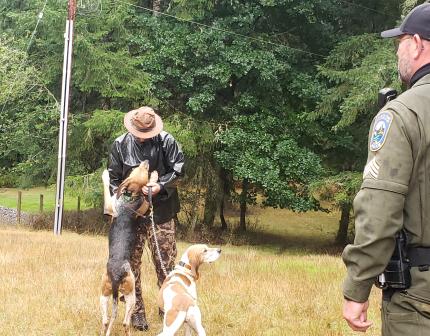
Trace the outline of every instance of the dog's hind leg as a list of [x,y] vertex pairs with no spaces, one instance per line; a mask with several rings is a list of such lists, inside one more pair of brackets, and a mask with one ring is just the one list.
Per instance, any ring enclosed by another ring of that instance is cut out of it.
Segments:
[[105,335],[107,329],[108,323],[108,309],[109,299],[112,293],[112,290],[111,283],[107,274],[105,273],[102,277],[102,294],[100,297],[100,306],[102,317],[102,324],[101,335]]
[[126,305],[125,310],[125,315],[123,323],[125,330],[126,335],[129,336],[131,335],[130,326],[130,322],[132,313],[134,309],[136,302],[135,282],[135,278],[134,274],[130,271],[124,280],[121,286],[122,292],[123,290]]
[[107,329],[108,323],[108,305],[110,296],[105,296],[101,295],[100,298],[100,304],[102,316],[102,327],[100,335],[105,335]]
[[131,335],[130,326],[131,316],[135,306],[136,300],[136,295],[134,290],[131,294],[124,295],[126,304],[125,313],[125,317],[123,323],[123,327],[124,325],[126,335],[129,336]]
[[176,332],[177,332],[184,322],[186,316],[186,312],[182,311],[179,311],[172,309],[166,312],[164,316],[163,331],[157,336],[174,336]]
[[200,309],[196,306],[192,306],[188,308],[186,319],[187,325],[191,326],[196,332],[197,332],[198,336],[206,336],[206,333],[202,325]]
[[106,334],[106,336],[110,336],[112,330],[113,324],[116,318],[118,310],[118,299],[114,300],[112,310],[112,314],[111,318]]
[[186,322],[185,325],[185,336],[192,336],[191,328],[188,322]]

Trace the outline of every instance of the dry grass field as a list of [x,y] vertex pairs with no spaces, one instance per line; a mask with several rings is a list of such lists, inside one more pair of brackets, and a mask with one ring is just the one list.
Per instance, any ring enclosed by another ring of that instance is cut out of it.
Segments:
[[[332,215],[294,214],[285,211],[273,210],[264,213],[265,224],[256,223],[253,228],[263,245],[244,246],[224,245],[221,257],[216,263],[203,266],[198,284],[199,304],[202,311],[204,325],[208,335],[232,335],[236,336],[273,335],[312,336],[357,335],[348,329],[340,315],[342,298],[340,289],[345,270],[339,256],[329,245],[335,232],[336,218]],[[97,335],[100,327],[100,316],[98,303],[100,278],[107,260],[107,237],[80,235],[65,231],[61,237],[56,237],[50,232],[34,232],[21,228],[0,226],[0,336],[31,335]],[[148,333],[134,332],[134,335],[157,335],[161,326],[155,301],[157,291],[153,267],[149,262],[149,255],[145,252],[143,263],[143,288],[150,328]],[[375,322],[366,335],[379,336],[379,291],[373,290],[369,319]],[[113,335],[123,335],[121,324],[124,308],[122,303]],[[181,254],[189,243],[179,242],[178,247]],[[277,223],[291,221],[290,225],[280,227]]]

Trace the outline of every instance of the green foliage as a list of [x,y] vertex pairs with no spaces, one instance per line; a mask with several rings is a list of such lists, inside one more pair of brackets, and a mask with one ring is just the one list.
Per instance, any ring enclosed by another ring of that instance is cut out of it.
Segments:
[[[214,150],[221,165],[234,174],[236,182],[249,181],[248,201],[253,202],[257,191],[263,193],[265,205],[304,210],[317,207],[309,192],[309,184],[322,174],[321,161],[335,170],[358,169],[364,160],[368,127],[375,110],[376,93],[380,87],[396,83],[394,53],[372,33],[391,28],[399,17],[401,8],[399,1],[363,0],[347,3],[331,0],[304,1],[298,0],[213,0],[131,1],[135,6],[104,0],[100,15],[76,17],[67,163],[67,173],[77,193],[86,190],[91,175],[105,165],[111,142],[123,131],[123,112],[145,104],[159,108],[165,127],[182,145],[188,161],[187,174],[196,175],[210,165],[215,172],[217,168],[212,162]],[[5,175],[13,172],[20,184],[46,183],[55,176],[58,129],[58,102],[60,95],[66,10],[66,1],[49,1],[33,41],[25,52],[44,0],[0,1],[0,106],[6,102],[0,116],[0,168]],[[138,6],[157,6],[180,19],[153,14]],[[204,190],[203,178],[192,179]],[[188,23],[181,19],[190,19],[202,25]],[[8,88],[13,88],[8,98]]]
[[164,124],[165,130],[172,134],[180,144],[187,158],[187,160],[195,158],[200,154],[208,154],[212,153],[212,149],[215,136],[212,125],[208,122],[200,121],[188,116],[179,113],[165,119]]
[[355,196],[359,190],[362,182],[362,175],[361,173],[345,171],[333,176],[330,176],[320,180],[314,181],[311,185],[311,192],[318,200],[327,202],[337,209],[341,209],[345,205],[352,205]]
[[52,176],[53,170],[56,165],[56,157],[55,152],[58,129],[57,115],[58,111],[58,103],[40,78],[40,74],[34,67],[25,65],[26,55],[6,45],[11,41],[0,40],[0,130],[0,168],[10,170],[15,176],[17,183],[25,188],[35,182],[41,184],[47,184]]
[[390,41],[383,41],[375,35],[362,35],[356,37],[352,37],[338,45],[329,56],[325,64],[319,67],[320,75],[328,79],[333,86],[329,88],[318,107],[316,112],[320,116],[336,113],[340,118],[333,129],[342,128],[353,124],[362,113],[370,120],[377,111],[377,92],[382,88],[388,86],[400,89],[397,73],[395,53]]
[[123,124],[124,113],[116,110],[95,110],[88,120],[83,122],[78,120],[73,125],[69,143],[70,163],[69,161],[70,170],[70,174],[74,175],[81,174],[87,175],[88,171],[93,172],[100,167],[103,162],[106,167],[106,162],[113,142],[118,136],[125,132]]
[[81,199],[86,205],[91,206],[95,208],[99,208],[103,206],[103,192],[101,180],[102,172],[103,169],[100,169],[91,174],[74,176],[67,176],[65,183],[66,189],[68,194],[74,197],[81,197]]
[[289,135],[284,123],[276,117],[265,115],[248,116],[236,117],[231,125],[217,136],[222,148],[216,152],[216,158],[224,168],[232,172],[235,179],[240,180],[246,179],[265,195],[264,204],[269,206],[293,209],[299,211],[305,211],[311,209],[315,209],[317,205],[314,199],[308,194],[308,185],[322,174],[322,169],[318,157],[310,151],[300,147]]
[[133,32],[130,22],[131,8],[125,4],[120,4],[109,2],[104,2],[104,15],[78,18],[75,45],[74,83],[81,91],[87,93],[97,93],[110,98],[124,98],[134,101],[140,101],[146,98],[149,94],[151,84],[147,75],[141,68],[142,57],[132,53],[128,45],[129,40],[133,38]]

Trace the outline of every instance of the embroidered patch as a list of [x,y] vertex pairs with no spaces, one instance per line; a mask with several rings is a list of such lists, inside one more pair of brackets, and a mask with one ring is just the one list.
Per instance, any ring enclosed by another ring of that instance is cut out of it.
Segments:
[[385,112],[379,113],[376,118],[373,129],[370,142],[370,151],[377,151],[382,148],[384,144],[389,130],[393,119],[393,115],[390,112],[386,111]]
[[367,177],[368,178],[376,179],[378,178],[380,166],[376,159],[376,157],[375,156],[372,160],[367,163],[364,169],[363,175],[363,179]]

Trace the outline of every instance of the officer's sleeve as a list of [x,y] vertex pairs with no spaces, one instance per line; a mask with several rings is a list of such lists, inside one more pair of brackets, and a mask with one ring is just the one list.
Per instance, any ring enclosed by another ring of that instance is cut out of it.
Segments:
[[342,257],[347,269],[347,277],[344,283],[343,293],[345,298],[358,302],[365,302],[368,298],[373,284],[376,277],[383,272],[394,250],[395,242],[395,234],[403,227],[403,209],[413,165],[413,157],[411,144],[405,124],[400,115],[394,110],[382,110],[375,118],[370,129],[369,140],[369,151],[367,163],[364,171],[361,189],[355,197],[353,205],[355,217],[355,237],[354,244],[346,247],[343,253]]
[[110,180],[110,190],[112,194],[115,194],[117,190],[123,179],[122,173],[123,171],[123,165],[120,152],[118,146],[120,145],[115,141],[111,148],[111,151],[109,157],[109,162],[108,169]]

